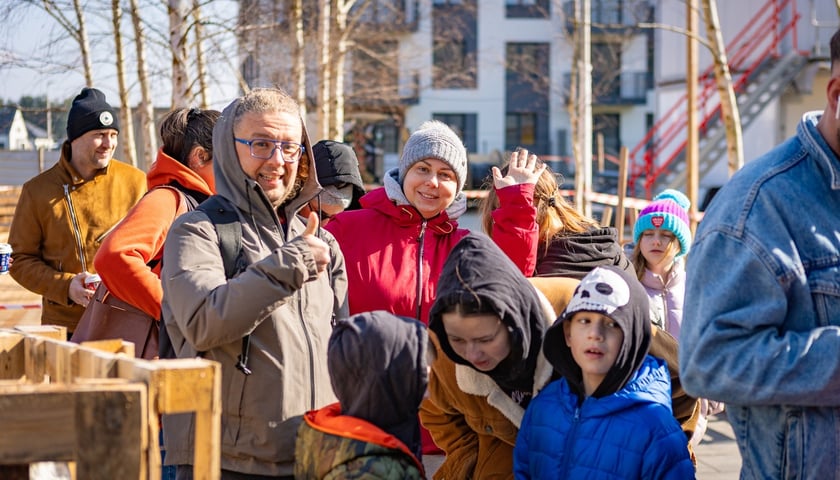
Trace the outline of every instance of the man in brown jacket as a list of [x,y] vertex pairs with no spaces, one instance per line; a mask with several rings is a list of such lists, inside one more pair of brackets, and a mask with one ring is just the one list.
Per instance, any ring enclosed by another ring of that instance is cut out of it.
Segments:
[[62,144],[61,157],[55,165],[24,184],[9,233],[9,241],[13,249],[11,275],[20,285],[43,296],[42,324],[66,326],[69,334],[73,332],[95,289],[85,287],[84,280],[93,268],[93,258],[105,235],[115,226],[146,191],[145,172],[122,162],[111,162],[116,147],[119,124],[117,111],[108,104],[103,93],[95,88],[84,88],[74,100],[68,116],[66,141]]

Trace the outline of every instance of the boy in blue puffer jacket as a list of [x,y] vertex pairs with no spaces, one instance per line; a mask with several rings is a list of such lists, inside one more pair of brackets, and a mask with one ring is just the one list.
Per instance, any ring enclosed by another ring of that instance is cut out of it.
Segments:
[[516,479],[553,479],[557,478],[692,479],[695,475],[683,432],[671,414],[670,377],[665,361],[648,355],[651,338],[648,298],[639,281],[626,272],[611,265],[594,269],[582,279],[565,311],[546,333],[543,345],[545,357],[563,377],[545,387],[531,402],[524,415],[514,449],[514,466]]

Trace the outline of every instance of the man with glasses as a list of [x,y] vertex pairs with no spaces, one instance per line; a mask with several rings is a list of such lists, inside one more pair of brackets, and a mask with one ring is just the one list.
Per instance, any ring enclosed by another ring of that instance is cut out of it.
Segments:
[[[299,105],[285,92],[275,89],[256,89],[231,103],[224,111],[213,132],[214,172],[217,192],[225,211],[234,213],[241,226],[241,249],[235,274],[226,278],[218,233],[206,213],[199,209],[181,216],[173,225],[166,239],[161,277],[164,291],[162,315],[178,357],[188,358],[200,355],[222,364],[222,479],[293,478],[295,436],[303,413],[335,402],[326,366],[326,351],[333,318],[347,316],[347,284],[343,257],[332,235],[320,229],[318,215],[312,212],[307,218],[296,215],[320,190]],[[193,446],[189,418],[168,415],[164,420],[166,463],[178,465],[178,479],[192,479]]]
[[354,210],[360,208],[359,200],[365,193],[357,157],[352,147],[346,144],[330,140],[322,140],[313,145],[313,154],[317,171],[318,180],[323,189],[319,195],[313,199],[301,210],[301,214],[307,215],[311,212],[315,212],[319,215],[322,225],[328,223],[333,217],[346,210]]

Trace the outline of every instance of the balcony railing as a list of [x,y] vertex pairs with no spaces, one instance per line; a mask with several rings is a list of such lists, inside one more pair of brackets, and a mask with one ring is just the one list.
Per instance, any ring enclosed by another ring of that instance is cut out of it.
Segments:
[[[616,78],[600,81],[596,70],[593,74],[593,103],[603,105],[631,105],[644,104],[647,100],[647,92],[653,88],[653,77],[651,72],[623,72]],[[564,76],[564,94],[567,102],[570,100],[568,96],[571,74],[567,72]]]
[[351,10],[351,15],[361,14],[358,18],[358,24],[365,28],[388,32],[399,33],[416,32],[418,28],[419,10],[419,0],[375,0],[368,3],[361,3]]
[[[635,29],[637,24],[654,22],[654,5],[647,0],[594,0],[591,4],[591,10],[590,14],[592,34],[625,33],[629,30]],[[575,0],[568,0],[562,5],[566,28],[570,33],[573,28],[575,19],[574,10]]]

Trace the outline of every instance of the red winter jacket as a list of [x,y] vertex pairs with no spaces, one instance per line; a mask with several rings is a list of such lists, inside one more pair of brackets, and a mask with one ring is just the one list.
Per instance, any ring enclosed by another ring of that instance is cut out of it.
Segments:
[[350,314],[376,310],[385,310],[395,314],[415,318],[428,325],[428,313],[434,300],[438,278],[448,254],[459,240],[470,232],[465,229],[459,229],[456,221],[450,219],[445,211],[426,222],[411,205],[397,205],[388,198],[384,187],[368,192],[361,200],[363,209],[343,212],[324,226],[336,238],[344,255],[349,287],[348,296]]

